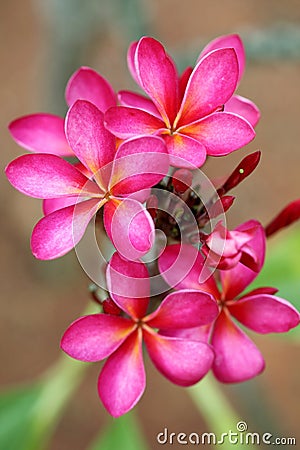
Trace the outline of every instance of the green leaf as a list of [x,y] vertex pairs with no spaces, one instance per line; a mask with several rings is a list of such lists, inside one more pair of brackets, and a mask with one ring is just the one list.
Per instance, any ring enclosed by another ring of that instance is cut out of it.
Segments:
[[105,432],[99,436],[93,444],[88,450],[114,450],[118,449],[127,450],[147,450],[147,446],[142,435],[138,422],[133,412],[131,412],[117,419],[114,419]]
[[14,389],[0,394],[0,448],[7,450],[22,450],[27,447],[26,438],[31,431],[32,412],[41,392],[41,384],[35,384],[24,388]]

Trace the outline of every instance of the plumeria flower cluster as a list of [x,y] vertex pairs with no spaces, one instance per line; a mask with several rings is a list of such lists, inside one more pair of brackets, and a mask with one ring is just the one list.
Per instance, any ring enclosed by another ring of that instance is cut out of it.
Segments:
[[[263,268],[267,237],[300,218],[300,199],[292,202],[264,228],[257,220],[251,219],[232,230],[227,229],[224,216],[236,199],[229,192],[253,172],[261,159],[259,150],[246,156],[220,186],[216,181],[212,195],[204,199],[205,182],[198,183],[196,175],[208,157],[221,157],[239,149],[253,140],[260,113],[255,104],[235,93],[245,69],[245,54],[243,44],[238,34],[218,37],[203,49],[194,67],[187,67],[181,75],[160,41],[145,36],[130,45],[127,57],[129,71],[143,93],[125,91],[115,92],[108,81],[90,67],[81,67],[69,80],[66,90],[67,113],[64,118],[44,113],[33,114],[16,119],[9,127],[13,139],[21,146],[31,152],[17,158],[6,167],[6,175],[11,184],[22,193],[43,200],[43,217],[34,227],[31,239],[32,252],[38,259],[49,260],[63,256],[79,243],[92,219],[97,217],[103,224],[102,230],[111,242],[111,252],[104,270],[106,299],[100,299],[93,291],[93,297],[98,301],[99,313],[82,317],[73,322],[63,335],[61,347],[70,356],[81,361],[94,362],[106,359],[98,380],[99,396],[108,412],[116,417],[126,413],[136,405],[144,392],[146,379],[143,357],[143,344],[158,371],[174,384],[187,387],[198,382],[211,370],[220,382],[240,382],[258,375],[264,368],[264,359],[255,345],[235,321],[258,333],[286,332],[299,324],[299,314],[289,302],[275,295],[277,289],[264,287],[242,294]],[[161,248],[156,237],[157,229],[165,234],[165,246]],[[160,194],[166,193],[162,206]]]

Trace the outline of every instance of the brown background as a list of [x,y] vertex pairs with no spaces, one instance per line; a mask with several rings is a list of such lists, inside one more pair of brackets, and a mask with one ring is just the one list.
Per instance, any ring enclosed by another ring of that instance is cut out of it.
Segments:
[[[89,281],[82,271],[73,253],[53,263],[34,260],[29,247],[29,239],[32,228],[41,215],[40,202],[21,195],[2,177],[0,194],[1,228],[1,268],[0,381],[3,386],[35,379],[58,358],[60,336],[68,324],[77,317],[84,308],[88,297],[86,289]],[[112,81],[115,90],[134,87],[127,73],[124,51],[134,36],[135,19],[132,15],[132,28],[128,31],[116,13],[115,23],[109,15],[106,22],[101,21],[101,6],[105,15],[107,3],[98,1],[99,23],[85,45],[80,47],[74,58],[59,71],[59,64],[69,57],[68,46],[60,48],[60,35],[46,13],[41,19],[42,1],[2,1],[0,35],[1,57],[1,159],[4,167],[9,161],[23,152],[10,138],[6,128],[10,120],[21,115],[39,111],[55,112],[62,106],[57,107],[49,100],[59,98],[63,85],[74,69],[73,65],[91,65]],[[261,163],[255,174],[238,189],[238,197],[230,215],[230,226],[253,217],[265,223],[282,207],[291,200],[299,197],[299,169],[300,165],[299,124],[300,91],[299,87],[300,59],[287,57],[283,53],[282,57],[251,59],[239,91],[256,102],[261,109],[262,118],[257,130],[257,139],[246,148],[227,157],[210,161],[204,171],[211,176],[221,176],[229,172],[247,151],[261,149],[263,154]],[[195,57],[202,44],[221,34],[237,32],[246,37],[283,23],[299,29],[300,19],[300,4],[297,0],[286,2],[280,0],[254,1],[245,0],[209,1],[156,0],[148,3],[145,22],[153,34],[162,41],[171,53],[179,52],[188,47]],[[267,359],[267,369],[254,385],[251,381],[241,394],[240,387],[224,387],[225,391],[239,409],[242,418],[251,424],[256,421],[249,409],[250,403],[260,409],[261,401],[265,404],[271,418],[287,436],[299,436],[299,405],[299,346],[272,337],[255,338]],[[183,390],[172,385],[155,372],[148,363],[148,388],[137,409],[151,448],[160,448],[155,442],[155,435],[165,426],[174,431],[209,431]],[[96,382],[99,365],[94,365],[68,410],[51,443],[51,450],[82,450],[96,433],[109,419],[96,395]],[[76,12],[72,12],[63,26],[67,32],[77,24]]]

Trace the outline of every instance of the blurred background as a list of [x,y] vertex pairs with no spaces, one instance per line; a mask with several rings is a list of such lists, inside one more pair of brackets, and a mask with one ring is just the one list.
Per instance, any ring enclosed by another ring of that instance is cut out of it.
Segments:
[[[228,217],[230,227],[254,217],[265,224],[290,201],[299,197],[300,139],[299,113],[300,99],[300,4],[298,0],[229,0],[221,1],[185,0],[90,0],[86,2],[78,0],[1,0],[0,35],[1,59],[1,159],[3,168],[10,160],[25,152],[12,141],[7,130],[8,123],[16,117],[35,112],[65,113],[64,88],[70,75],[81,65],[89,65],[109,79],[115,89],[136,89],[126,67],[126,51],[130,42],[145,34],[150,34],[162,42],[181,68],[194,63],[202,47],[210,40],[222,34],[239,33],[244,40],[248,59],[246,72],[238,92],[253,100],[260,108],[262,115],[255,142],[229,156],[209,161],[203,170],[210,178],[228,174],[245,154],[258,149],[262,149],[262,160],[256,172],[236,190],[237,199]],[[30,251],[29,240],[32,228],[41,215],[41,202],[21,195],[1,175],[1,232],[0,237],[1,257],[0,382],[4,391],[19,383],[24,384],[33,382],[55,362],[61,353],[59,347],[60,338],[67,325],[81,314],[87,303],[89,281],[72,253],[60,260],[45,262],[35,260]],[[253,431],[273,432],[283,436],[294,436],[299,438],[300,340],[295,333],[291,337],[255,336],[254,339],[264,354],[267,364],[265,372],[255,380],[239,385],[222,387],[223,392]],[[137,409],[144,434],[150,448],[161,448],[156,442],[156,434],[166,427],[175,432],[209,431],[207,425],[183,389],[172,385],[159,375],[147,361],[148,384],[146,392]],[[111,421],[97,397],[96,386],[99,364],[90,367],[84,380],[72,398],[50,441],[49,450],[84,450],[97,434]],[[265,276],[266,281],[282,288],[282,295],[288,291],[290,301],[299,305],[300,253],[299,224],[271,239],[269,251],[274,260]]]

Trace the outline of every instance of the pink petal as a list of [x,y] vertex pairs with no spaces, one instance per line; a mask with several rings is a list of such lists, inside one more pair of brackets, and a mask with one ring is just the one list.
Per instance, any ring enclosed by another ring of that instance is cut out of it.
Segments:
[[72,150],[69,146],[65,135],[64,126],[64,119],[55,115],[43,113],[38,113],[19,118],[10,123],[9,130],[13,138],[19,145],[28,150],[38,153],[48,153],[61,156],[75,156]]
[[261,288],[257,288],[240,297],[239,296],[239,300],[247,297],[259,294],[264,294],[273,295],[277,293],[278,291],[278,289],[271,287],[259,287]]
[[197,327],[211,323],[218,315],[219,309],[216,302],[212,296],[206,293],[201,292],[197,290],[187,289],[171,293],[166,297],[154,313],[150,314],[144,321],[152,328],[165,329],[177,329]]
[[124,106],[110,108],[105,115],[105,127],[121,139],[125,139],[136,136],[154,134],[165,127],[165,125],[163,121],[143,110]]
[[205,148],[208,154],[214,156],[220,156],[225,155],[234,151],[249,143],[255,136],[255,132],[250,124],[241,117],[231,113],[218,112],[180,129],[180,133],[184,133],[200,142]]
[[238,63],[236,54],[234,50],[229,48],[217,50],[210,53],[201,59],[193,71],[189,79],[186,90],[176,121],[177,127],[191,123],[211,113],[226,103],[233,94],[236,88],[238,76]]
[[240,37],[236,33],[231,35],[227,35],[221,36],[213,40],[204,48],[199,57],[197,62],[210,52],[217,49],[226,48],[233,48],[235,51],[238,59],[239,69],[239,76],[238,81],[242,78],[244,72],[246,59],[244,47],[243,43]]
[[210,323],[209,325],[205,325],[203,326],[184,329],[169,329],[159,330],[159,334],[166,336],[173,337],[181,338],[183,339],[195,341],[200,341],[206,343],[208,343],[211,332],[212,326]]
[[221,271],[221,280],[224,294],[227,300],[235,298],[255,279],[262,267],[264,262],[266,240],[264,230],[262,226],[258,221],[251,220],[242,224],[235,229],[238,231],[245,231],[250,228],[257,226],[256,232],[253,238],[249,243],[256,254],[257,258],[257,267],[258,271],[253,271],[241,263],[238,263],[234,268],[225,271]]
[[166,53],[161,43],[150,37],[142,37],[139,42],[135,54],[135,65],[138,77],[143,88],[155,104],[167,126],[171,124],[175,118],[178,108],[178,77],[176,68],[171,58]]
[[197,140],[193,138],[182,133],[176,133],[172,135],[163,135],[164,138],[167,145],[168,152],[170,156],[170,164],[176,167],[189,168],[193,169],[196,167],[201,167],[204,163],[206,159],[206,150],[203,144]]
[[235,325],[225,312],[222,312],[216,322],[212,337],[212,344],[216,354],[213,366],[213,370],[214,374],[219,381],[227,383],[242,382],[254,377],[263,371],[265,366],[263,358],[261,354],[255,345],[242,330]]
[[180,98],[181,102],[184,96],[188,81],[193,71],[193,67],[187,67],[182,74],[179,80]]
[[54,198],[58,197],[79,195],[84,196],[90,195],[101,196],[103,193],[95,183],[91,181],[71,164],[59,157],[54,155],[36,154],[28,154],[19,157],[11,162],[6,168],[5,172],[8,179],[13,186],[21,192],[29,196],[39,198]]
[[98,380],[98,390],[99,396],[108,412],[114,417],[118,417],[126,413],[134,407],[141,397],[145,389],[146,382],[146,378],[143,360],[142,349],[142,344],[141,333],[137,333],[132,334],[108,359],[104,365]]
[[232,97],[225,105],[224,111],[233,113],[237,114],[245,119],[250,123],[252,127],[256,126],[260,118],[260,111],[254,103],[248,99],[237,95],[233,95]]
[[101,205],[98,199],[92,199],[78,204],[74,206],[69,206],[54,212],[46,216],[37,223],[32,233],[31,244],[32,253],[39,259],[46,260],[57,258],[64,255],[74,247],[81,239],[89,222]]
[[69,197],[64,197],[47,199],[43,200],[43,213],[45,216],[50,214],[53,212],[75,204],[88,199],[86,198],[79,198],[75,196],[71,196]]
[[94,70],[88,67],[81,67],[72,75],[68,82],[66,89],[66,99],[68,106],[72,106],[78,99],[86,100],[94,104],[103,113],[109,108],[116,105],[116,95],[108,81]]
[[130,44],[127,54],[127,62],[129,70],[134,80],[140,85],[140,81],[136,70],[135,63],[135,55],[138,44],[138,41],[135,41]]
[[106,314],[95,314],[79,318],[73,322],[64,333],[61,342],[61,348],[70,356],[81,361],[92,362],[100,361],[113,353],[133,331],[136,326],[132,321],[123,317],[114,316]]
[[257,294],[255,295],[249,295],[231,304],[228,308],[231,314],[244,325],[253,330],[262,334],[276,332],[274,333],[286,332],[295,327],[299,324],[299,313],[291,304],[284,299],[267,294]]
[[128,91],[120,91],[118,94],[118,98],[121,106],[130,107],[134,108],[141,109],[158,118],[159,119],[161,119],[161,116],[159,112],[153,102],[148,98],[140,94],[134,92]]
[[[159,271],[166,282],[172,287],[176,289],[196,289],[213,295],[217,300],[220,295],[218,291],[217,286],[213,277],[204,265],[204,259],[200,252],[193,246],[185,244],[174,244],[172,245],[168,245],[160,256],[158,262]],[[205,283],[201,283],[200,275],[202,279],[206,279]]]
[[154,225],[151,217],[147,210],[136,200],[129,198],[121,200],[111,200],[105,205],[104,212],[104,225],[107,233],[119,253],[125,258],[129,260],[135,260],[140,258],[150,250],[154,240]]
[[109,190],[113,196],[128,195],[153,186],[160,182],[168,172],[169,168],[169,158],[164,141],[158,137],[142,137],[128,140],[120,145],[116,153],[112,169],[111,178],[109,184]]
[[140,318],[144,316],[148,307],[150,292],[150,283],[148,271],[146,265],[141,262],[128,261],[122,258],[118,253],[114,253],[108,265],[106,275],[108,288],[111,296],[118,306],[130,316],[134,318]]
[[144,330],[144,338],[148,352],[152,361],[159,372],[163,374],[167,379],[176,384],[182,386],[190,386],[198,382],[204,377],[211,367],[214,356],[212,349],[206,344],[200,341],[191,341],[183,339],[164,336],[158,334],[149,329]]
[[98,108],[88,101],[77,100],[69,110],[66,119],[66,134],[70,144],[74,152],[83,165],[93,173],[100,184],[102,183],[106,184],[107,180],[108,174],[104,174],[98,171],[112,161],[115,153],[115,137],[104,127],[103,118],[103,114]]

